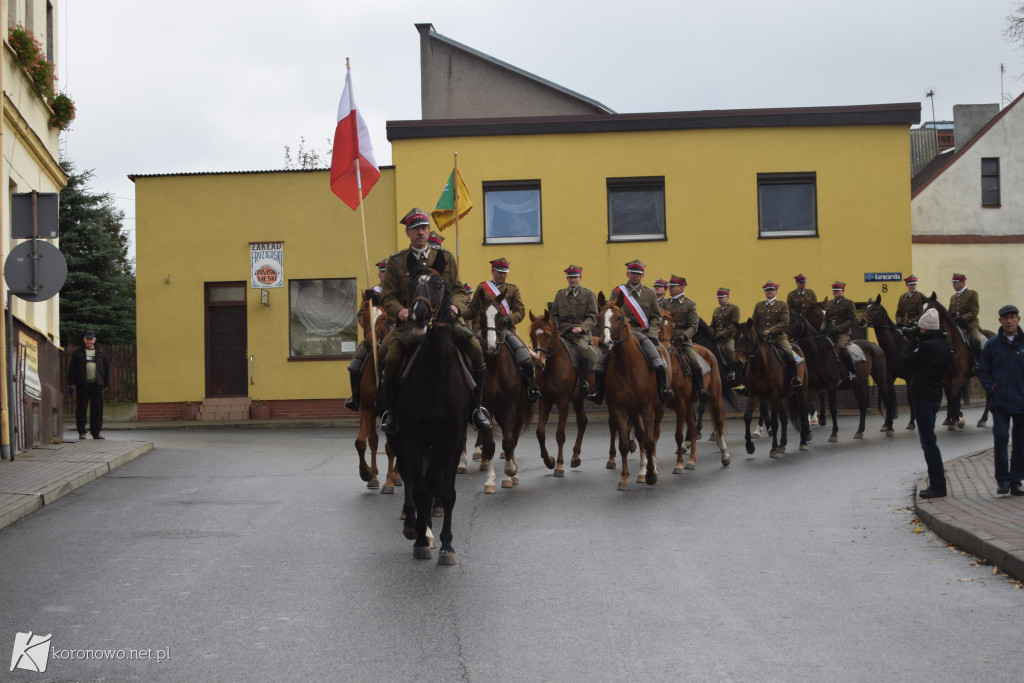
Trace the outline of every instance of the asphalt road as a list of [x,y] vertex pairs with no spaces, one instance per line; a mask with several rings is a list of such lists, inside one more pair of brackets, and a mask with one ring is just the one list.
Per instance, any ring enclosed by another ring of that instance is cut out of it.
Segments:
[[[153,439],[156,449],[0,532],[0,653],[13,645],[17,631],[53,635],[46,674],[2,668],[4,680],[331,681],[603,681],[618,680],[853,681],[1020,681],[1024,657],[1020,628],[1024,590],[924,531],[913,521],[911,490],[924,465],[915,434],[902,429],[891,439],[878,432],[881,419],[871,416],[864,441],[852,441],[853,418],[843,418],[838,444],[826,444],[827,428],[817,428],[810,450],[769,460],[763,437],[754,456],[745,455],[740,421],[726,423],[733,465],[723,469],[712,445],[702,441],[698,469],[674,476],[670,427],[661,435],[660,482],[617,492],[618,473],[606,470],[607,425],[592,423],[586,439],[583,466],[556,480],[540,461],[532,429],[520,440],[520,485],[485,496],[483,472],[460,475],[454,521],[457,567],[416,560],[400,529],[401,495],[380,495],[358,479],[352,429],[110,432],[110,438]],[[939,434],[946,458],[990,446],[990,432],[973,427],[978,410],[968,408],[966,431]]]

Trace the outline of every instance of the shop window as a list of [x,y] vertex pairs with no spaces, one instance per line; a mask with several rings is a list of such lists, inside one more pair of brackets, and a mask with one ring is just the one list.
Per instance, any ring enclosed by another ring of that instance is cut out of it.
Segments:
[[353,355],[360,340],[357,312],[358,300],[356,278],[289,280],[289,357],[294,358],[331,358]]

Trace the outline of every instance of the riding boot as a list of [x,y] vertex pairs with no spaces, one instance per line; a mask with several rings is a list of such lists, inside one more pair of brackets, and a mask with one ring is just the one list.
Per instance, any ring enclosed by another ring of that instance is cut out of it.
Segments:
[[802,382],[799,377],[795,358],[789,354],[784,353],[782,354],[785,358],[785,363],[787,371],[790,377],[790,382],[793,388],[799,388],[802,386]]
[[522,381],[524,386],[528,403],[536,403],[541,396],[541,393],[534,383],[534,369],[532,361],[528,361],[518,366],[522,377]]
[[344,407],[348,410],[353,411],[359,411],[360,406],[359,399],[359,395],[361,376],[361,372],[352,371],[351,366],[350,367],[351,396],[345,401]]
[[666,369],[664,365],[658,365],[655,370],[658,388],[659,399],[663,402],[675,397],[674,391],[668,386]]
[[690,362],[688,363],[690,370],[691,384],[698,389],[698,399],[702,402],[706,402],[708,398],[708,393],[703,384],[703,377],[700,366]]
[[397,414],[397,379],[393,380],[386,375],[383,379],[384,393],[384,411],[381,417],[380,427],[383,432],[394,435],[398,435]]
[[578,371],[578,382],[580,395],[586,396],[589,392],[589,387],[586,380],[589,373],[589,354],[584,352],[581,356],[577,357]]
[[595,387],[594,392],[588,395],[587,399],[594,403],[599,405],[603,403],[605,392],[605,372],[595,368]]
[[476,385],[472,397],[472,419],[474,426],[478,431],[482,430],[491,429],[491,424],[487,411],[482,406],[486,366],[482,366],[473,370],[473,379]]
[[846,374],[846,379],[851,382],[855,381],[857,377],[854,362],[851,356],[847,350],[846,352],[841,354],[841,356]]

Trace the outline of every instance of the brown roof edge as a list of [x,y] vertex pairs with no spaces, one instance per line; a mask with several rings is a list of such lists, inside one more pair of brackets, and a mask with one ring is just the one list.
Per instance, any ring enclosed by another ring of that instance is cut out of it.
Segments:
[[812,126],[861,125],[912,125],[920,122],[921,104],[907,103],[823,107],[723,110],[597,115],[468,119],[387,121],[387,140],[441,137],[646,131],[724,128]]

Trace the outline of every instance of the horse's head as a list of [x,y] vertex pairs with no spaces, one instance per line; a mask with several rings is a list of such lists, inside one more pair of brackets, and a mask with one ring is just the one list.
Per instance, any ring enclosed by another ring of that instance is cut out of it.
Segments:
[[535,316],[531,309],[530,316],[531,323],[529,334],[537,359],[536,363],[541,370],[546,367],[546,363],[556,348],[558,341],[557,325],[547,309],[542,316]]
[[827,296],[822,302],[812,301],[805,310],[803,315],[815,330],[820,330],[825,316],[825,311],[828,300]]
[[479,316],[478,325],[484,341],[485,351],[492,353],[496,352],[503,341],[506,333],[506,329],[511,323],[511,317],[505,310],[503,305],[508,290],[500,292],[497,297],[485,287],[481,287],[479,296],[484,297],[479,307]]
[[612,298],[606,302],[602,291],[598,297],[599,312],[597,329],[599,336],[599,347],[603,351],[609,351],[617,344],[629,338],[631,327],[622,309],[624,302],[624,296],[621,291],[616,290]]
[[892,327],[893,324],[885,308],[881,303],[881,296],[879,293],[874,300],[868,299],[864,309],[858,318],[860,325],[865,328],[870,327]]
[[407,259],[407,268],[410,275],[408,286],[408,322],[413,335],[423,335],[432,323],[437,322],[446,324],[451,321],[450,300],[451,294],[449,286],[440,273],[444,271],[446,265],[444,253],[438,253],[433,268],[419,264],[411,250]]
[[676,311],[668,312],[662,310],[662,321],[659,330],[659,342],[665,343],[666,342],[671,343],[674,336],[674,319]]
[[752,323],[752,319],[748,318],[747,322],[742,322],[736,325],[736,331],[734,337],[734,350],[737,361],[745,363],[753,354],[756,347],[756,333]]
[[378,342],[387,334],[387,320],[382,308],[373,304],[371,299],[366,298],[360,306],[358,317],[359,324],[364,333],[364,340],[371,341],[370,326],[372,321],[375,337]]

